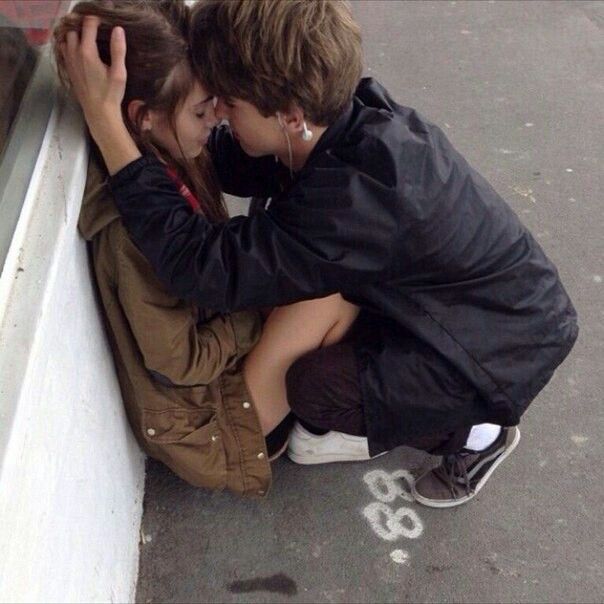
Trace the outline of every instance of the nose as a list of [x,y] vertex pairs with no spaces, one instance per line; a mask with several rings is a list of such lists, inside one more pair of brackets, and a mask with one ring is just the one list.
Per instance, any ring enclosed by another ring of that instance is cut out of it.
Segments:
[[205,122],[207,127],[211,129],[217,125],[218,121],[213,103],[208,103],[205,113]]
[[223,99],[219,96],[216,101],[216,104],[214,109],[216,120],[221,121],[225,119],[228,120],[228,108]]

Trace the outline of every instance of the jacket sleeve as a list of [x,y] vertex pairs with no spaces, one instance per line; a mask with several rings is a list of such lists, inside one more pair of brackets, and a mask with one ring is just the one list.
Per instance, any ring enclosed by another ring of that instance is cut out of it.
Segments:
[[191,212],[157,160],[147,157],[131,163],[113,177],[112,188],[116,202],[130,235],[168,289],[178,297],[193,300],[200,306],[225,312],[239,309],[288,304],[294,301],[327,295],[338,291],[352,293],[361,285],[382,277],[390,270],[393,244],[398,232],[397,206],[394,188],[381,187],[373,178],[347,171],[337,164],[313,171],[289,190],[287,198],[279,197],[268,210],[246,217],[235,217],[223,224],[210,224],[201,216]]
[[198,324],[196,308],[190,303],[177,299],[165,292],[165,288],[159,283],[145,259],[131,242],[122,226],[118,224],[116,238],[118,266],[117,271],[117,285],[119,299],[148,371],[166,386],[191,386],[207,384],[215,379],[238,358],[247,352],[260,336],[260,319],[257,313],[249,312],[228,316],[218,315],[206,322]]

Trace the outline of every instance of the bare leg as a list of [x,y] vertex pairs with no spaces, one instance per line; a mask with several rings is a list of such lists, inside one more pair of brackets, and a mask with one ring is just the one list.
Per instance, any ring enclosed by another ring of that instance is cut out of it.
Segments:
[[358,315],[359,308],[345,301],[338,293],[324,298],[309,300],[273,309],[265,324],[262,336],[258,343],[247,356],[244,365],[244,373],[247,385],[255,403],[264,435],[273,430],[285,417],[290,410],[286,395],[285,375],[291,364],[302,355],[312,350],[338,342],[344,335]]

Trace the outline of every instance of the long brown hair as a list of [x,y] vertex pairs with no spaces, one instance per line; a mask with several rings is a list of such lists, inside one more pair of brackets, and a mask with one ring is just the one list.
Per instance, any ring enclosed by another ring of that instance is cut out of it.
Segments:
[[[141,124],[145,110],[155,110],[165,115],[175,137],[178,142],[175,124],[176,113],[194,86],[195,81],[188,44],[189,9],[182,0],[145,1],[141,0],[95,0],[78,3],[69,14],[63,17],[54,30],[54,50],[60,79],[64,86],[69,86],[63,58],[59,46],[66,38],[67,32],[74,31],[80,32],[84,15],[97,16],[100,20],[97,38],[97,45],[101,61],[110,65],[110,38],[112,29],[117,26],[124,28],[127,42],[126,65],[128,76],[122,108],[123,119],[131,135],[141,151],[152,152],[174,168],[185,183],[197,196],[204,212],[211,221],[225,220],[228,215],[211,161],[205,149],[193,160],[173,157],[143,134]],[[144,103],[133,120],[129,118],[127,108],[130,102],[137,99]]]

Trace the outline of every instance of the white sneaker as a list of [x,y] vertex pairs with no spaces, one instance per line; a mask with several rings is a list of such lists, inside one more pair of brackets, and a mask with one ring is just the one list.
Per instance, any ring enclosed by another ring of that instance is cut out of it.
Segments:
[[335,431],[331,431],[323,435],[315,435],[304,428],[300,423],[296,422],[290,436],[289,446],[287,453],[290,459],[296,463],[308,465],[334,462],[357,461],[364,461],[373,458],[369,455],[368,442],[366,437],[355,436]]

